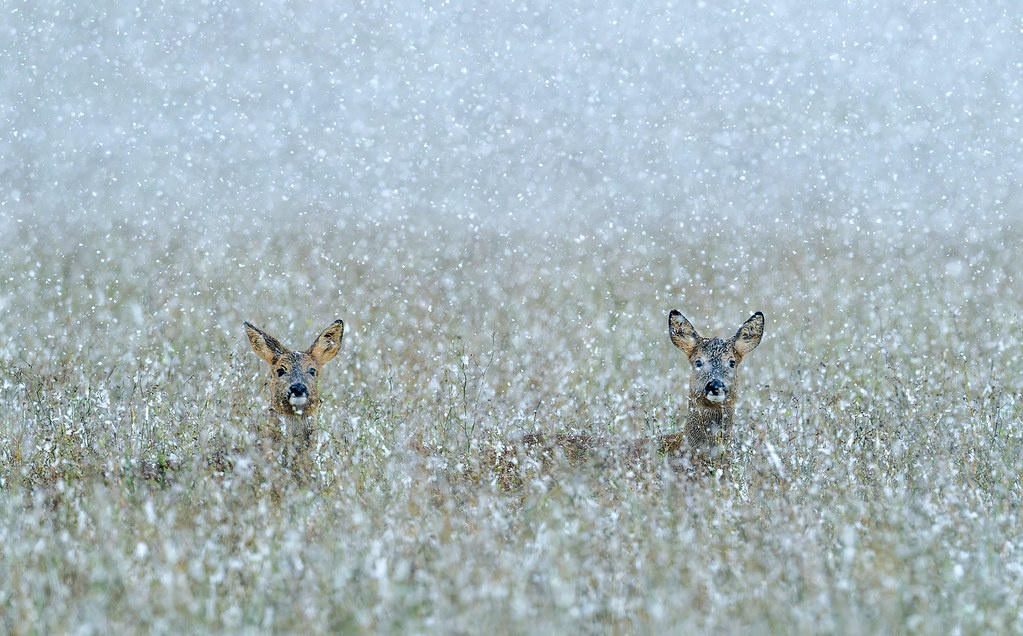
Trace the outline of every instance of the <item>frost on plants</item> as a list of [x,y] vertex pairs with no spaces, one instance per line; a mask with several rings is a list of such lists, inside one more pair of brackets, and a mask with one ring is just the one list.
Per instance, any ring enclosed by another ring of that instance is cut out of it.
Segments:
[[[1020,514],[1023,441],[1021,387],[1023,115],[1019,15],[995,3],[734,2],[438,3],[409,2],[80,3],[7,3],[0,11],[0,605],[0,632],[539,633],[1020,633],[1023,590]],[[676,307],[703,333],[729,337],[754,310],[768,317],[766,336],[743,363],[725,467],[692,480],[660,462],[603,456],[576,464],[523,461],[509,480],[496,460],[527,434],[621,441],[659,439],[685,430],[691,369],[667,336],[664,317]],[[302,447],[303,480],[265,448],[267,363],[253,354],[245,320],[300,348],[339,316],[345,318],[344,348],[313,393],[288,393],[278,407],[314,422]]]

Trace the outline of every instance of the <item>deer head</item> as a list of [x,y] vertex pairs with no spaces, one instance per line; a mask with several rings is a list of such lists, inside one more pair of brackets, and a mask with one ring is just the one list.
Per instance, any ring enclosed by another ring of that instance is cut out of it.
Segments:
[[734,336],[726,340],[718,338],[707,338],[700,336],[690,322],[678,311],[672,310],[669,315],[669,335],[673,344],[685,353],[691,366],[689,397],[691,406],[707,408],[731,408],[734,404],[739,389],[738,370],[743,357],[757,347],[763,335],[765,322],[762,312],[756,312],[741,326]]
[[247,334],[255,353],[270,365],[270,406],[272,411],[285,416],[309,417],[314,415],[319,405],[318,380],[323,365],[335,357],[340,349],[344,328],[342,320],[336,320],[316,338],[312,345],[305,351],[292,351],[284,347],[277,339],[248,322],[244,323]]

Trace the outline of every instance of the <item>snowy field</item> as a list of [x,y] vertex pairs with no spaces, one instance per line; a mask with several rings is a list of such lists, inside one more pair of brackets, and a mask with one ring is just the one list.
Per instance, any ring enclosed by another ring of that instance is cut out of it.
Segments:
[[[1023,293],[1023,12],[1012,2],[638,3],[435,3],[270,2],[259,3],[10,3],[0,10],[0,559],[0,633],[1023,633]],[[686,481],[656,466],[588,465],[531,472],[515,490],[502,487],[487,460],[496,446],[527,431],[583,432],[624,439],[678,430],[685,413],[687,365],[666,335],[668,310],[680,309],[702,333],[730,334],[756,309],[768,318],[763,344],[744,361],[733,466],[717,480]],[[323,371],[314,481],[299,486],[258,451],[254,425],[265,411],[264,369],[243,335],[246,319],[302,349],[335,317],[347,324],[341,353]]]

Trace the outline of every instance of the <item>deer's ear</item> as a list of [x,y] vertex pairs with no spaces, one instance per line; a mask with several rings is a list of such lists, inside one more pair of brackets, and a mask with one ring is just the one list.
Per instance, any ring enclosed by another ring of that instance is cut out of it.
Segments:
[[700,339],[699,335],[691,324],[681,313],[676,310],[672,310],[669,314],[668,320],[669,332],[669,336],[673,344],[680,349],[685,352],[687,356],[691,355],[699,343]]
[[288,352],[277,339],[247,322],[243,323],[253,349],[258,356],[269,364],[274,364],[275,358]]
[[745,356],[759,345],[763,335],[765,323],[764,315],[758,311],[749,318],[740,328],[732,339],[732,343],[735,350],[739,356]]
[[309,355],[319,364],[323,364],[334,358],[339,351],[343,336],[344,328],[344,324],[342,320],[335,320],[331,325],[318,336],[308,351]]

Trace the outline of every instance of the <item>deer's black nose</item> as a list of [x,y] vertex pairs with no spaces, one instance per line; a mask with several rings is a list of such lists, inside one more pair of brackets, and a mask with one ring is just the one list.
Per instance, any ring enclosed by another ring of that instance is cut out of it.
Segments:
[[719,380],[715,379],[707,383],[705,390],[706,394],[711,395],[721,395],[726,393],[726,388],[723,382]]
[[304,384],[300,383],[295,383],[290,386],[289,390],[290,396],[295,397],[308,397],[308,389]]

